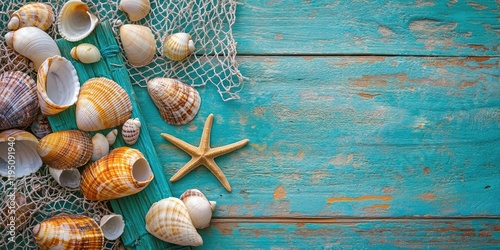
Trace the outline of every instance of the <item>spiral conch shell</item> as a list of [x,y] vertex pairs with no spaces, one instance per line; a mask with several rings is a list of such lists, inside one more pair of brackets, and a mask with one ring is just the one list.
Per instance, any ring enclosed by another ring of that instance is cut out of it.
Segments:
[[9,30],[16,30],[23,27],[28,27],[32,26],[37,27],[45,31],[50,27],[55,20],[55,16],[52,10],[51,6],[41,3],[30,3],[23,6],[17,10],[13,13],[9,22],[7,26]]
[[89,8],[86,4],[79,0],[68,0],[63,6],[60,12],[58,19],[58,28],[59,32],[63,38],[67,40],[72,42],[79,41],[83,39],[89,35],[94,29],[98,22],[98,18],[93,14],[91,13]]
[[126,24],[120,27],[120,38],[127,58],[130,64],[134,66],[143,66],[149,64],[154,56],[156,49],[156,42],[154,36],[152,32],[148,27],[140,25],[130,24]]
[[149,0],[121,0],[119,6],[120,10],[121,10],[127,13],[131,21],[137,21],[145,17],[150,11],[150,4]]
[[196,115],[200,107],[201,99],[197,90],[190,86],[179,81],[179,80],[168,78],[154,78],[147,82],[148,93],[158,109],[162,118],[168,123],[174,125],[183,125],[189,123]]
[[203,240],[193,225],[187,209],[182,201],[174,197],[170,197],[154,203],[149,210],[146,216],[146,230],[156,237],[164,241],[179,245],[188,246],[199,246],[203,244]]
[[33,62],[35,71],[37,71],[42,63],[48,58],[56,55],[60,56],[61,55],[60,51],[55,42],[49,35],[42,30],[38,28],[34,27],[24,27],[14,31],[8,32],[5,36],[5,40],[8,46],[14,49],[15,51],[31,60]]
[[38,100],[36,97],[36,82],[28,75],[19,71],[14,71],[10,72],[6,72],[0,75],[0,130],[5,130],[13,128],[24,128],[30,125],[34,121],[36,120],[39,108]]
[[55,132],[44,137],[40,141],[37,147],[37,151],[44,163],[48,164],[51,167],[57,169],[70,169],[82,166],[88,162],[92,155],[92,144],[90,136],[86,133],[78,130],[65,130],[63,131]]
[[70,54],[72,58],[86,64],[94,63],[97,62],[101,59],[101,55],[98,48],[95,46],[91,44],[87,43],[83,43],[76,46],[71,49]]
[[138,117],[134,119],[130,119],[126,121],[122,127],[122,136],[124,140],[128,145],[132,145],[136,143],[139,137],[141,124],[141,123]]
[[179,198],[186,206],[194,227],[198,229],[203,229],[209,226],[213,211],[215,210],[216,205],[216,201],[209,201],[202,192],[197,189],[189,189],[184,192]]
[[172,60],[181,60],[185,58],[189,55],[194,52],[195,48],[194,43],[189,34],[185,33],[175,33],[177,34],[170,35],[165,38],[163,46],[163,54],[167,57]]
[[82,173],[82,177],[81,190],[86,199],[91,200],[106,200],[115,199],[138,193],[146,187],[152,180],[154,176],[148,162],[140,151],[127,147],[119,147],[109,152],[109,154],[87,166]]
[[[36,150],[38,143],[38,139],[30,133],[23,130],[15,129],[10,129],[0,133],[0,176],[8,177],[13,176],[17,178],[29,175],[36,172],[43,164],[41,159]],[[14,171],[11,167],[8,166],[16,166]],[[13,156],[12,152],[15,152],[14,159],[11,157]],[[14,151],[8,149],[12,147]]]

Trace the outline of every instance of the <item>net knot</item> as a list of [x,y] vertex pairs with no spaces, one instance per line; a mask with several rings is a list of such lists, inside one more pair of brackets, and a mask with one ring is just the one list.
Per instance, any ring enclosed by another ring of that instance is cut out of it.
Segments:
[[116,54],[120,52],[120,50],[118,46],[116,45],[110,45],[110,46],[103,48],[100,50],[101,56],[106,58],[115,56]]

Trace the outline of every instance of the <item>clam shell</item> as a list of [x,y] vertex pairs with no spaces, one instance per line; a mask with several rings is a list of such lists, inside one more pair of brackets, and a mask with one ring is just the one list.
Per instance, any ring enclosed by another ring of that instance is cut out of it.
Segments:
[[194,227],[198,229],[203,229],[209,226],[210,221],[212,217],[212,214],[215,208],[215,201],[209,201],[202,192],[197,189],[189,189],[184,192],[179,198],[186,206]]
[[42,138],[47,135],[53,132],[51,128],[50,124],[46,116],[45,116],[41,113],[39,113],[36,120],[31,124],[31,130],[34,135],[38,138]]
[[45,31],[50,27],[55,20],[55,16],[52,10],[51,6],[41,3],[30,3],[23,6],[17,10],[13,13],[9,22],[7,26],[9,30],[16,30],[23,27],[28,27],[32,26],[37,27]]
[[154,203],[149,210],[146,216],[146,230],[156,237],[164,241],[179,245],[188,246],[199,246],[203,244],[203,240],[196,230],[192,223],[186,207],[182,201],[174,197],[170,197]]
[[109,240],[115,240],[117,239],[123,234],[125,225],[124,221],[121,215],[113,214],[109,214],[111,215],[106,215],[101,218],[100,222],[100,226],[102,231],[105,238]]
[[165,38],[163,46],[163,54],[167,57],[172,60],[182,60],[192,53],[194,52],[195,48],[194,43],[191,39],[190,35],[186,33],[175,33],[177,34],[170,35]]
[[127,13],[128,16],[131,21],[137,21],[145,17],[150,11],[150,4],[149,0],[121,0],[119,5],[119,9]]
[[[14,193],[16,194],[8,195],[6,196],[6,200],[3,201],[10,205],[5,207],[2,213],[3,218],[9,218],[10,216],[14,217],[14,223],[15,223],[14,227],[16,231],[20,232],[28,226],[29,222],[36,211],[36,204],[32,202],[26,198],[25,194],[19,192]],[[0,224],[0,227],[7,228],[11,228],[12,224],[11,220],[6,219],[2,220],[3,224]],[[11,202],[15,202],[15,210],[12,214],[12,206]]]
[[109,132],[106,136],[109,146],[113,145],[116,140],[117,134],[118,134],[118,130],[117,129],[113,129],[113,130]]
[[132,105],[129,97],[125,90],[115,82],[109,79],[100,77],[90,79],[83,84],[81,88],[80,93],[76,106],[76,121],[79,129],[85,131],[95,131],[114,127],[123,124],[126,120],[130,118],[132,110]]
[[[28,132],[17,129],[10,129],[0,133],[0,176],[8,177],[13,176],[17,178],[29,175],[36,172],[42,165],[42,160],[36,151],[38,140],[35,136]],[[15,162],[12,161],[12,153],[15,152]],[[15,165],[15,171],[10,166]],[[12,152],[11,148],[15,151]]]
[[132,145],[136,143],[139,137],[141,124],[141,123],[138,117],[134,119],[130,119],[126,121],[122,127],[122,136],[126,144]]
[[63,131],[55,132],[43,137],[37,147],[37,151],[44,163],[48,164],[51,167],[57,169],[70,169],[82,166],[88,162],[92,155],[92,144],[90,136],[86,133],[78,130],[65,130]]
[[138,193],[146,187],[152,180],[154,176],[148,162],[140,151],[132,148],[125,147],[121,147],[110,151],[109,154],[87,166],[82,173],[82,177],[81,190],[87,200],[106,200],[115,199]]
[[13,71],[11,72],[6,72],[0,75],[0,130],[5,130],[13,128],[24,128],[30,125],[37,117],[39,107],[38,100],[36,97],[36,82],[28,75],[19,71]]
[[156,42],[153,34],[151,30],[147,27],[140,25],[130,24],[126,24],[120,27],[120,39],[127,58],[129,63],[134,66],[143,66],[149,64],[154,56],[156,49]]
[[72,58],[83,63],[88,64],[97,62],[101,59],[101,55],[99,49],[95,46],[91,44],[87,43],[83,43],[76,46],[71,49],[70,54]]
[[158,109],[162,118],[168,123],[174,125],[183,125],[189,123],[196,115],[200,107],[201,99],[197,90],[190,86],[179,81],[179,80],[168,78],[155,78],[147,82],[148,93]]
[[37,81],[37,93],[42,113],[43,114],[48,116],[57,114],[65,110],[71,106],[77,101],[80,88],[80,84],[76,70],[70,61],[60,56],[54,56],[46,59],[40,67],[39,66]]
[[14,49],[15,51],[31,60],[33,62],[35,71],[39,69],[40,65],[49,57],[56,55],[61,55],[60,51],[55,42],[49,35],[42,30],[38,28],[34,27],[24,27],[14,31],[8,32],[5,36],[6,43],[9,47]]
[[93,151],[91,159],[92,161],[96,161],[104,156],[109,153],[109,144],[107,139],[104,135],[100,133],[96,133],[92,138]]
[[100,227],[92,218],[81,215],[71,215],[61,214],[45,220],[34,226],[33,233],[36,244],[42,249],[74,249],[101,250],[104,246],[104,240],[103,233]]
[[94,29],[98,22],[98,18],[93,14],[91,13],[89,8],[86,4],[79,0],[68,0],[63,6],[60,12],[58,19],[58,29],[61,36],[65,39],[72,42],[79,41],[83,39],[89,35]]
[[63,187],[74,188],[80,187],[81,177],[79,170],[75,168],[73,169],[63,169],[65,170],[56,169],[49,167],[49,172],[51,175],[56,181],[59,184]]

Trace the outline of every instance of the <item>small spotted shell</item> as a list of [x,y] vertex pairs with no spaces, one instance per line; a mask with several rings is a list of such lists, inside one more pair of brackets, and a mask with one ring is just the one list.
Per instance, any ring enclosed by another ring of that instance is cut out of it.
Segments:
[[134,119],[130,119],[126,121],[122,127],[122,136],[124,140],[128,145],[132,145],[135,144],[139,137],[141,124],[141,123],[138,117]]
[[28,27],[33,26],[41,29],[45,31],[52,25],[55,20],[55,16],[52,10],[51,6],[43,3],[30,3],[23,6],[14,12],[7,26],[9,30],[16,30],[23,27]]
[[167,57],[172,60],[181,60],[185,58],[189,55],[194,52],[195,48],[194,43],[189,34],[185,33],[175,33],[177,34],[170,35],[165,38],[163,46],[163,54]]
[[98,48],[95,46],[91,44],[87,43],[83,43],[76,46],[71,49],[70,54],[72,58],[83,63],[88,64],[97,62],[101,59],[101,55]]

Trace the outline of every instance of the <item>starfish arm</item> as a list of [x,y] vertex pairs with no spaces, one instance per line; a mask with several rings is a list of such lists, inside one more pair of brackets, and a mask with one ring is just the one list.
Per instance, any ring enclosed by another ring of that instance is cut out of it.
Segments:
[[213,114],[210,114],[207,119],[204,126],[202,135],[199,148],[204,152],[209,150],[208,149],[210,148],[210,144],[211,130],[213,122]]
[[189,162],[185,164],[182,168],[178,170],[176,174],[173,175],[170,179],[171,182],[174,182],[180,179],[197,167],[200,165],[200,158],[192,158]]
[[248,139],[245,139],[240,141],[227,145],[210,149],[210,151],[206,153],[206,157],[210,157],[213,158],[229,153],[242,147],[246,145],[249,141]]
[[218,166],[213,159],[206,159],[203,163],[214,175],[224,187],[228,192],[232,192],[230,191],[232,190],[228,181],[226,177],[222,171]]
[[197,147],[191,145],[182,140],[179,139],[171,135],[165,133],[161,133],[161,136],[176,146],[192,156],[198,155],[198,151]]

